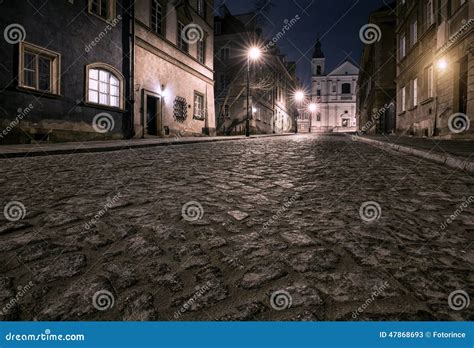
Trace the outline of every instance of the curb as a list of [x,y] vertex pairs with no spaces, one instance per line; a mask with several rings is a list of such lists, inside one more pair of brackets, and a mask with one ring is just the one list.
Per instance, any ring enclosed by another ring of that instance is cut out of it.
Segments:
[[[167,146],[173,146],[204,143],[212,143],[230,141],[250,140],[255,139],[288,136],[296,135],[293,133],[286,133],[284,134],[273,134],[255,135],[248,138],[240,136],[226,138],[224,137],[216,137],[200,138],[181,140],[172,140],[162,139],[155,142],[142,143],[114,144],[111,140],[111,144],[102,146],[90,142],[81,143],[77,147],[61,148],[43,148],[35,149],[33,147],[31,151],[21,150],[16,151],[14,150],[3,152],[0,144],[0,159],[12,158],[37,157],[55,155],[90,153],[110,152],[144,148]],[[69,143],[60,143],[65,145],[66,147]]]
[[469,173],[474,173],[474,162],[472,161],[459,159],[459,158],[454,156],[437,154],[422,150],[416,149],[409,147],[395,144],[362,137],[358,136],[350,136],[355,141],[360,141],[372,145],[391,149],[398,152],[407,154],[422,158],[459,170],[465,171]]

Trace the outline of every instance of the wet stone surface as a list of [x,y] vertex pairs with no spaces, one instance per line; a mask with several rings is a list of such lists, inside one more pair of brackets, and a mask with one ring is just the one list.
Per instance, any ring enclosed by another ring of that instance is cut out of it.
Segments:
[[[0,160],[2,210],[9,201],[21,202],[27,208],[24,219],[11,223],[0,215],[0,320],[433,320],[474,320],[474,227],[474,206],[467,207],[445,228],[440,227],[474,191],[474,178],[470,175],[419,159],[385,151],[341,136],[293,136],[101,153]],[[458,289],[470,294],[471,306],[458,311],[449,307],[448,296]],[[376,201],[382,210],[374,222],[365,222],[358,213],[363,202]],[[276,304],[271,301],[273,294],[287,295],[290,305],[280,298]],[[98,294],[108,296],[97,301]]]

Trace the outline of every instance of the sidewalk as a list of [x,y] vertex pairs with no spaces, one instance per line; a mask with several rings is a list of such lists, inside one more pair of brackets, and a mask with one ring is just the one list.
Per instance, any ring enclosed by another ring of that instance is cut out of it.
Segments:
[[[0,159],[5,158],[30,157],[66,154],[104,152],[125,150],[135,148],[141,148],[161,146],[180,145],[199,143],[216,142],[225,141],[242,140],[247,138],[244,136],[221,136],[217,137],[192,137],[170,138],[137,139],[123,140],[94,141],[61,143],[48,143],[9,145],[0,145]],[[267,137],[287,136],[294,135],[294,133],[286,133],[282,134],[254,135],[249,138],[253,139]]]
[[474,173],[474,140],[444,140],[433,138],[418,138],[403,136],[389,135],[385,136],[381,135],[366,135],[362,136],[356,136],[352,139],[387,148],[404,153],[431,160],[444,165],[469,172]]

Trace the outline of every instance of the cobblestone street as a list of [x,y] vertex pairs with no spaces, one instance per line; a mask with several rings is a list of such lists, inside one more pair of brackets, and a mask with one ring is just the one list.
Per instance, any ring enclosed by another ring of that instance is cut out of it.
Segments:
[[[445,223],[474,192],[474,180],[472,175],[419,159],[384,150],[340,136],[295,135],[291,136],[140,149],[105,153],[67,155],[0,160],[2,210],[10,201],[21,202],[27,211],[24,219],[10,222],[2,217],[0,232],[0,320],[360,320],[474,320],[473,305],[458,311],[448,304],[448,297],[456,290],[474,294],[474,205],[467,206],[449,223]],[[372,210],[365,217],[360,210],[366,202],[372,202]],[[97,297],[102,294],[112,295],[98,302]]]

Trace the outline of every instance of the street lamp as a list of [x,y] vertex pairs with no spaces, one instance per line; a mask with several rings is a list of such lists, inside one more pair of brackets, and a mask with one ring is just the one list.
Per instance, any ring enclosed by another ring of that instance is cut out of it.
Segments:
[[305,97],[305,93],[302,91],[296,91],[294,96],[295,100],[295,101],[300,102],[304,101]]
[[246,128],[246,137],[250,137],[250,121],[252,109],[250,106],[250,60],[255,61],[259,59],[261,57],[262,53],[261,49],[257,47],[252,47],[248,50],[247,59],[247,107]]
[[446,60],[446,59],[443,58],[439,60],[437,64],[438,69],[442,71],[446,70],[448,66],[448,64]]
[[311,134],[312,128],[312,121],[314,113],[318,110],[318,107],[316,103],[310,103],[308,106],[308,108],[311,114],[310,115],[310,120],[309,131]]

